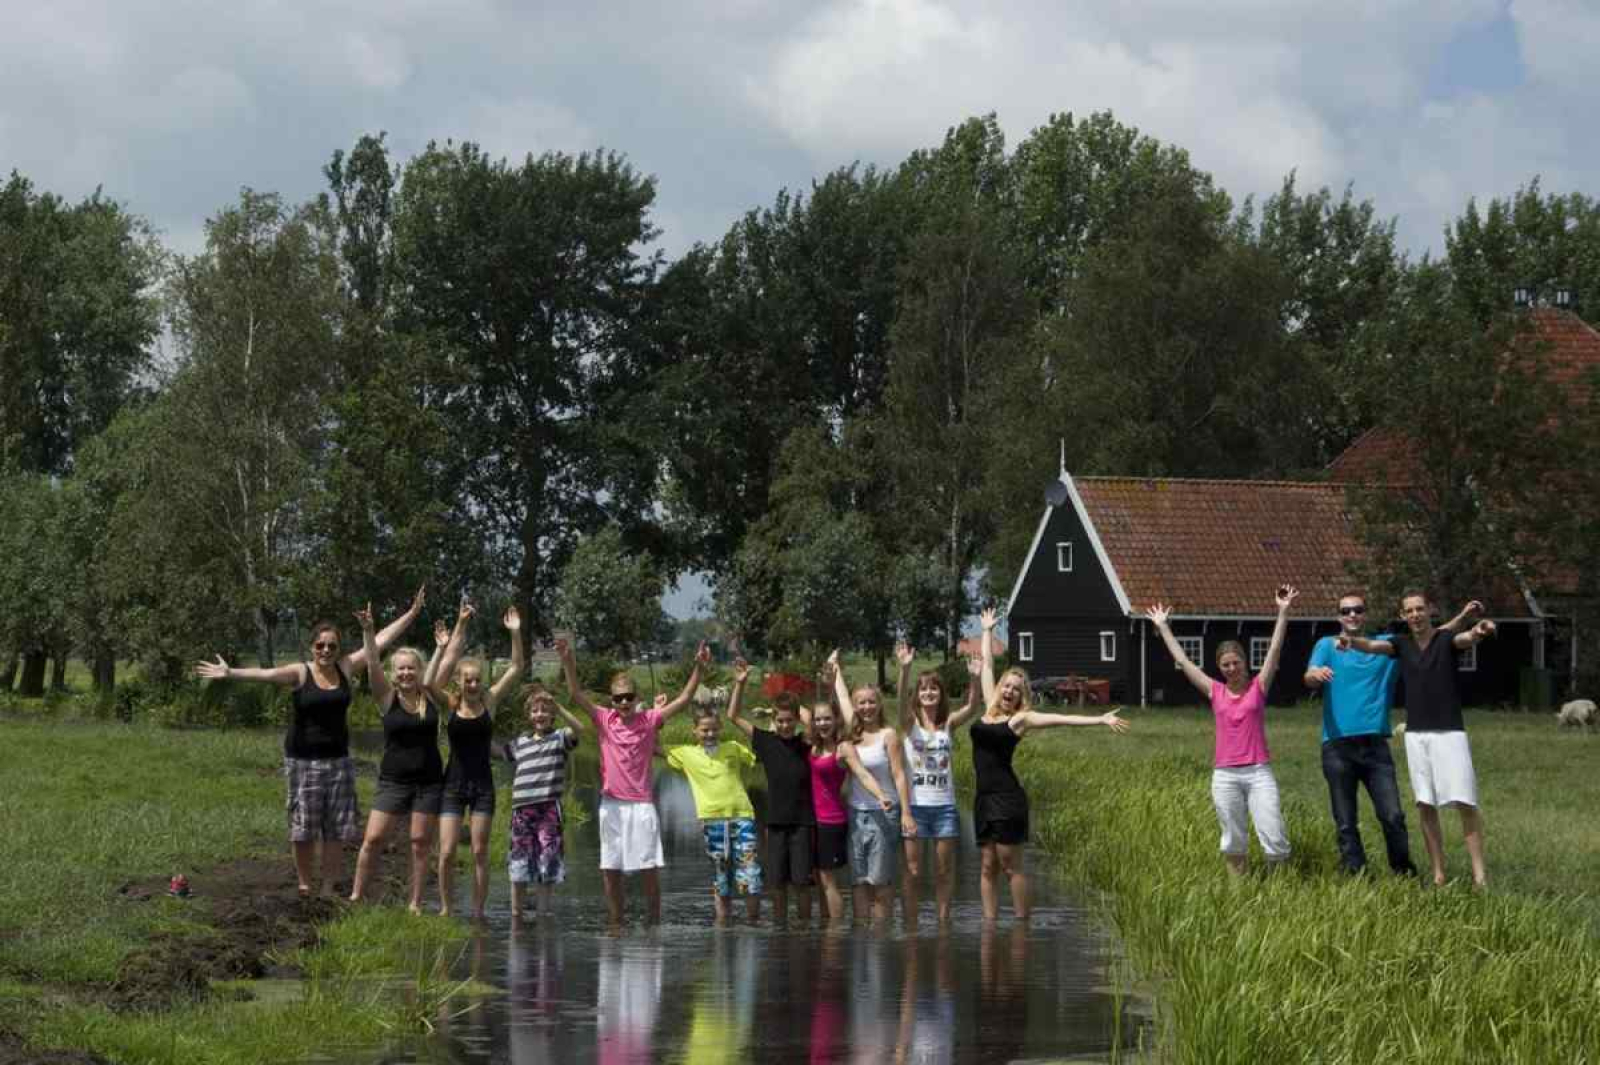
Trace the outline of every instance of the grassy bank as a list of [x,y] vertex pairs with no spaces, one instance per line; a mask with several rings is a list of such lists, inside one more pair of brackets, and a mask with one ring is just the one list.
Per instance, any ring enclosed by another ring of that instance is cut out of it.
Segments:
[[[183,732],[97,723],[12,721],[0,722],[0,820],[7,828],[0,836],[0,1060],[6,1060],[4,1035],[23,1036],[32,1046],[84,1049],[124,1063],[277,1061],[343,1045],[373,1044],[392,1031],[417,1024],[456,989],[445,975],[463,926],[434,918],[413,919],[389,909],[365,909],[317,928],[335,913],[325,906],[301,913],[284,839],[280,734],[265,732]],[[307,978],[298,993],[275,1000],[241,1000],[240,986],[207,989],[205,976],[184,963],[206,957],[249,972],[256,960],[238,955],[265,942],[279,944],[272,961],[301,969]],[[195,883],[195,898],[174,900],[160,891],[168,875],[181,870]],[[369,773],[362,775],[363,803],[371,797]],[[404,981],[410,994],[393,994],[393,981]],[[255,938],[241,945],[242,929]]]
[[[1090,729],[1043,734],[1024,743],[1018,769],[1034,800],[1036,839],[1066,877],[1100,889],[1136,971],[1148,979],[1158,1004],[1160,1058],[1184,1062],[1360,1061],[1600,1062],[1600,908],[1593,895],[1600,836],[1591,813],[1599,738],[1558,733],[1550,717],[1473,714],[1469,719],[1486,816],[1491,892],[1480,897],[1462,887],[1466,858],[1453,815],[1445,820],[1454,886],[1437,891],[1384,875],[1355,879],[1338,876],[1333,828],[1320,769],[1316,714],[1308,710],[1272,711],[1269,732],[1295,856],[1281,873],[1233,882],[1224,874],[1209,796],[1210,720],[1202,711],[1133,711],[1136,732],[1125,738]],[[1381,838],[1369,811],[1363,834],[1376,867],[1382,868]],[[1411,815],[1413,857],[1426,861],[1415,816]]]

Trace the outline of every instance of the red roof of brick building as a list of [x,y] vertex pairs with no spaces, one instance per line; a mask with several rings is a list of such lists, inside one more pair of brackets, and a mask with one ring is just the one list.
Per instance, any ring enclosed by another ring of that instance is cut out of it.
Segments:
[[[1371,556],[1354,531],[1343,485],[1319,482],[1294,482],[1081,477],[1072,479],[1086,516],[1135,614],[1157,601],[1167,604],[1180,616],[1266,617],[1276,613],[1272,595],[1278,582],[1293,584],[1300,592],[1291,616],[1331,618],[1338,598],[1355,587],[1349,566]],[[1508,589],[1491,597],[1490,612],[1497,617],[1528,617],[1527,603]]]
[[[1570,311],[1544,307],[1527,311],[1531,328],[1526,339],[1519,339],[1519,343],[1543,344],[1550,379],[1567,391],[1575,403],[1584,404],[1591,398],[1593,374],[1600,370],[1600,333]],[[1398,485],[1416,483],[1417,468],[1408,451],[1404,432],[1377,426],[1364,434],[1327,466],[1331,480],[1354,484],[1390,483]]]

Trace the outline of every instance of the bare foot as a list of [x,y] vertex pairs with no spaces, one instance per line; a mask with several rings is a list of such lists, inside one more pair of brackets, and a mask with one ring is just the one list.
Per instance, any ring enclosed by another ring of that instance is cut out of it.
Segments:
[[423,911],[420,903],[411,903],[408,907],[408,912],[415,916],[421,916]]

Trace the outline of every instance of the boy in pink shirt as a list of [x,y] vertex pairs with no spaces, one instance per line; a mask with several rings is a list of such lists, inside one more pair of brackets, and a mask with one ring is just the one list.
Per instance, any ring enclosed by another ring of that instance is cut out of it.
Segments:
[[647,924],[660,923],[660,891],[658,870],[663,864],[659,822],[653,801],[651,760],[655,752],[657,734],[665,722],[688,705],[699,684],[702,665],[710,660],[706,643],[700,643],[686,686],[677,698],[657,708],[640,710],[634,681],[626,671],[618,672],[611,680],[609,706],[596,706],[579,687],[574,652],[565,639],[555,642],[572,701],[589,715],[596,726],[601,763],[601,800],[598,818],[601,848],[600,864],[610,927],[621,928],[624,900],[623,875],[639,872],[647,904]]

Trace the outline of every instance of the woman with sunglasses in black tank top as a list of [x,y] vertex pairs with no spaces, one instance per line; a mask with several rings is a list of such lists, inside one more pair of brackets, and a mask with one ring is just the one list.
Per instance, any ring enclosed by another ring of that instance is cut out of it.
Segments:
[[[361,839],[361,824],[348,741],[348,712],[351,700],[350,678],[369,665],[364,649],[341,656],[339,628],[326,620],[313,626],[310,660],[265,668],[230,667],[222,658],[197,664],[195,673],[205,680],[261,680],[291,689],[292,716],[285,742],[285,768],[289,833],[301,896],[309,896],[320,843],[321,894],[332,896],[344,870],[342,843]],[[419,588],[407,612],[375,635],[379,654],[401,636],[422,610],[425,589]]]

